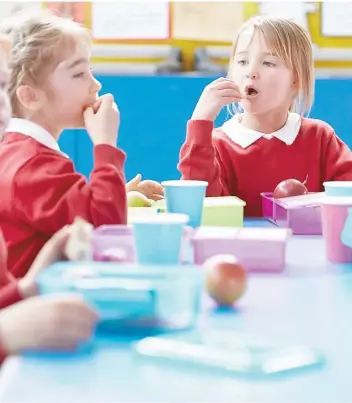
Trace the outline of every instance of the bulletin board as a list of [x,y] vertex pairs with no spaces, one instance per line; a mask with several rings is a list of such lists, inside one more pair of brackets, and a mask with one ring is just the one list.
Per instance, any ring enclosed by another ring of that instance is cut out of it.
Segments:
[[43,2],[43,7],[48,8],[62,15],[70,16],[76,21],[83,24],[91,30],[93,42],[99,44],[117,44],[134,42],[137,43],[150,43],[171,40],[172,34],[172,10],[171,3],[167,1],[153,0],[121,0],[114,2],[106,2],[102,1],[90,2]]
[[[352,68],[352,2],[302,2],[296,1],[270,2],[202,1],[195,1],[139,0],[131,0],[111,2],[99,1],[91,2],[38,2],[38,4],[69,16],[88,27],[92,33],[94,46],[98,48],[106,46],[122,46],[138,45],[155,46],[175,46],[182,49],[185,70],[190,70],[193,65],[195,48],[206,46],[221,47],[230,46],[238,28],[246,19],[259,14],[280,14],[294,19],[309,30],[313,42],[316,67],[325,68]],[[110,63],[144,61],[152,63],[161,61],[155,57],[132,58],[120,57],[118,50],[110,56],[94,57],[93,63],[106,62]],[[12,2],[24,7],[29,3]],[[218,62],[226,64],[225,56]],[[11,2],[0,2],[4,5]]]
[[299,23],[307,28],[310,33],[314,48],[315,64],[317,68],[352,68],[352,3],[348,2],[337,2],[285,2],[281,3],[275,2],[250,2],[244,3],[244,18],[246,19],[259,14],[274,14],[283,15],[294,19]]
[[[194,52],[196,48],[211,44],[217,46],[229,45],[233,38],[237,25],[243,23],[242,2],[232,2],[217,0],[211,1],[180,1],[154,0],[159,8],[152,6],[149,11],[144,8],[140,13],[134,16],[135,21],[142,20],[141,27],[145,22],[149,12],[153,18],[147,21],[154,21],[152,25],[156,25],[160,28],[152,36],[146,29],[142,37],[133,32],[129,35],[119,29],[120,34],[113,36],[112,30],[108,30],[108,35],[102,36],[98,29],[98,36],[94,24],[94,15],[99,19],[99,15],[109,15],[109,27],[112,21],[117,25],[116,13],[125,14],[126,10],[130,12],[132,7],[121,9],[121,0],[114,3],[99,1],[101,5],[98,10],[98,14],[94,14],[94,2],[42,2],[43,6],[51,9],[61,14],[70,16],[75,20],[87,26],[92,32],[93,42],[95,46],[145,45],[150,46],[167,45],[182,48],[184,69],[191,70],[193,66]],[[93,62],[132,62],[136,61],[159,62],[159,58],[136,58],[130,59],[125,57],[112,56],[108,57],[93,57]],[[151,4],[151,0],[141,0],[137,1],[127,0],[129,4],[137,3]],[[100,17],[100,22],[105,20]]]

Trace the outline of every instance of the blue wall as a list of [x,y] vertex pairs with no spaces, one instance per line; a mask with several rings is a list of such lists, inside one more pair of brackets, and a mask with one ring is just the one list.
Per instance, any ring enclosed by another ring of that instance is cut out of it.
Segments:
[[[142,173],[143,177],[157,180],[174,179],[180,177],[176,167],[178,160],[179,149],[183,142],[185,134],[185,126],[203,89],[215,77],[177,76],[97,76],[103,86],[103,92],[113,92],[121,114],[121,124],[118,141],[118,145],[127,153],[126,175],[129,180],[138,173]],[[352,148],[352,79],[318,79],[316,83],[316,101],[310,116],[325,120],[335,128],[337,134]],[[84,131],[67,131],[61,136],[60,146],[74,161],[78,171],[88,176],[92,168],[92,144]],[[227,115],[224,111],[217,120],[217,124],[221,125]]]

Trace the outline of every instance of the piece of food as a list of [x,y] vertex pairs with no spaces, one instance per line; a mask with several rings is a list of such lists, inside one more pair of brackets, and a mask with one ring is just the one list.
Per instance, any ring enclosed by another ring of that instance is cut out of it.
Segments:
[[92,260],[92,239],[93,227],[91,224],[80,218],[76,218],[69,230],[70,234],[65,247],[64,253],[68,260],[75,261],[81,261]]
[[295,179],[289,179],[284,181],[283,181],[276,186],[278,187],[275,188],[273,197],[276,199],[295,196],[304,195],[308,193],[308,190],[305,184],[306,181],[303,183]]
[[127,197],[128,207],[151,207],[152,205],[152,201],[148,199],[145,195],[140,192],[136,191],[131,191],[127,193]]
[[229,306],[231,305],[242,297],[246,290],[247,284],[247,274],[242,265],[238,263],[237,259],[232,255],[216,255],[206,260],[203,265],[204,269],[207,271],[206,276],[206,288],[208,293],[217,304],[221,306]]

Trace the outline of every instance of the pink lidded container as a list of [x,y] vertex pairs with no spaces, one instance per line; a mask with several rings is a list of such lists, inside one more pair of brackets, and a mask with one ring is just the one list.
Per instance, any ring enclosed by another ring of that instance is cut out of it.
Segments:
[[[92,241],[93,249],[93,259],[97,261],[122,261],[132,263],[136,262],[136,258],[133,231],[133,227],[129,225],[104,225],[97,228],[93,232],[93,237]],[[190,247],[191,239],[194,230],[190,226],[185,227],[181,255],[181,263],[191,263],[192,255],[191,257]]]
[[222,254],[233,254],[238,260],[248,271],[259,272],[280,272],[284,270],[286,262],[286,250],[287,242],[292,232],[290,229],[284,228],[247,227],[241,228],[209,227],[200,227],[195,232],[192,241],[194,252],[194,263],[198,265],[203,264],[206,259],[212,256]]
[[322,235],[321,210],[321,205],[325,197],[325,192],[320,192],[318,193],[310,193],[306,195],[297,196],[278,199],[273,199],[273,193],[262,193],[262,212],[264,217],[279,227],[290,228],[295,235]]

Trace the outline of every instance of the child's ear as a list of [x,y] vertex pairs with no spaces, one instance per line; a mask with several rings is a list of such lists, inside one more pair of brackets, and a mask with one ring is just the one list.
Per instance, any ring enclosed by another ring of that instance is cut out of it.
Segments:
[[38,110],[42,107],[43,103],[43,94],[40,90],[33,87],[29,85],[20,85],[16,91],[16,95],[19,102],[23,108],[33,111],[33,112]]
[[294,74],[292,81],[292,89],[297,92],[299,89],[299,81],[297,76],[295,75]]

